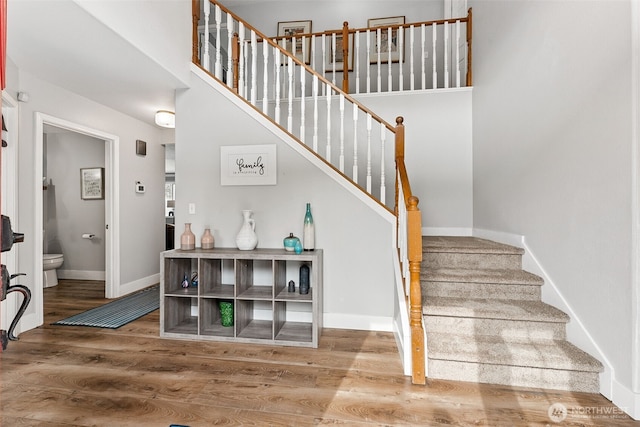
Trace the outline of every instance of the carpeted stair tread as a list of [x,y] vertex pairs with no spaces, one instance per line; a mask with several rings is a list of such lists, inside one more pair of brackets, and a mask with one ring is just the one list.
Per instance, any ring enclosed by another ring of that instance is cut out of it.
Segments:
[[538,276],[523,270],[503,269],[465,269],[443,268],[438,268],[434,269],[428,269],[421,271],[421,280],[433,282],[457,282],[476,283],[499,284],[511,284],[534,285],[542,286],[544,283],[543,279]]
[[518,300],[498,300],[437,297],[425,297],[423,299],[423,314],[431,316],[464,317],[509,320],[521,320],[541,322],[568,322],[570,317],[560,310],[540,301]]
[[453,236],[423,236],[423,251],[428,252],[461,253],[475,253],[498,254],[515,254],[520,255],[524,253],[524,249],[516,247],[487,240],[473,237]]
[[603,371],[603,365],[593,357],[566,341],[562,340],[543,340],[527,342],[516,342],[506,341],[499,337],[479,335],[470,339],[469,335],[439,334],[429,334],[428,341],[429,359],[477,363],[488,365],[506,365],[547,369],[581,371],[598,373]]

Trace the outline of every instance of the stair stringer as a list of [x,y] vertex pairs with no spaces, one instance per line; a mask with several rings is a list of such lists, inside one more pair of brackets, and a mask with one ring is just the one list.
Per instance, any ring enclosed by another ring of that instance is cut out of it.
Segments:
[[525,236],[483,229],[474,228],[472,236],[522,248],[524,252],[522,259],[523,269],[541,277],[545,285],[542,289],[542,301],[565,312],[571,320],[566,326],[567,341],[592,355],[597,355],[596,358],[601,361],[604,369],[599,375],[600,389],[601,394],[611,400],[613,395],[615,372],[611,363],[585,327],[578,316],[539,262],[526,242]]
[[411,329],[409,323],[408,309],[402,281],[396,247],[396,217],[391,211],[369,195],[302,143],[250,104],[233,92],[224,84],[220,82],[196,65],[191,63],[191,69],[194,75],[210,86],[243,111],[263,126],[284,143],[293,149],[375,212],[389,224],[391,238],[389,244],[392,245],[394,257],[393,261],[394,265],[395,286],[394,295],[394,312],[391,329],[394,334],[403,366],[404,374],[411,376]]

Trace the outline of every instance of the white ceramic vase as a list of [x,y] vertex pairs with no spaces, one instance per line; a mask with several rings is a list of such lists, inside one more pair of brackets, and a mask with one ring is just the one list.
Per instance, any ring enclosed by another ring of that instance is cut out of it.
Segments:
[[236,244],[238,249],[243,250],[252,250],[256,248],[258,241],[257,235],[255,232],[255,222],[252,216],[252,210],[243,210],[242,213],[244,219],[243,224],[236,238]]

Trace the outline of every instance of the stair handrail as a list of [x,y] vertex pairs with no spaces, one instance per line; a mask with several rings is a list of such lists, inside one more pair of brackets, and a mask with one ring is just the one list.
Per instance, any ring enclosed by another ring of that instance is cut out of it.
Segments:
[[[372,120],[380,124],[381,156],[384,151],[385,131],[393,135],[395,144],[396,184],[394,213],[398,232],[396,238],[398,250],[407,256],[400,257],[410,272],[410,285],[409,296],[411,316],[410,324],[412,339],[412,381],[416,384],[424,384],[424,343],[421,313],[420,265],[421,257],[421,215],[418,206],[418,198],[412,195],[404,160],[405,131],[402,117],[397,118],[395,127],[390,124],[297,58],[274,41],[261,33],[215,0],[205,0],[205,34],[208,34],[209,4],[213,4],[219,41],[221,15],[222,11],[237,21],[243,30],[247,28],[251,34],[252,53],[256,54],[258,37],[268,44],[274,51],[286,59],[290,89],[294,64],[313,76],[315,101],[317,102],[317,82],[323,83],[326,88],[327,110],[330,110],[332,93],[339,95],[341,115],[344,111],[342,103],[347,101],[353,105],[354,117],[357,117],[356,110],[364,112],[367,118],[367,134],[371,136]],[[240,82],[244,79],[241,52],[245,47],[237,32],[233,34],[233,41],[229,38],[229,49],[233,55],[227,60],[232,63],[233,77],[225,82],[221,80],[220,53],[220,46],[216,46],[216,65],[213,73],[201,65],[197,47],[198,37],[197,26],[200,19],[200,9],[199,0],[192,0],[194,8],[193,18],[194,26],[194,62],[212,77],[231,89],[258,112],[270,119],[283,130],[341,175],[386,209],[392,211],[386,205],[384,196],[385,192],[384,176],[381,178],[381,199],[375,198],[370,190],[370,174],[367,175],[367,191],[357,183],[357,166],[354,162],[354,176],[350,177],[345,173],[342,163],[338,168],[332,164],[329,147],[327,148],[328,160],[318,153],[315,137],[313,151],[304,141],[304,120],[301,129],[301,137],[295,135],[292,129],[292,95],[289,91],[289,115],[286,129],[280,122],[276,103],[276,120],[267,113],[267,99],[265,94],[262,110],[256,106],[255,62],[253,63],[252,86],[250,91],[243,88]],[[301,107],[305,105],[305,91],[303,83]],[[405,212],[407,223],[398,220]],[[275,64],[277,74],[283,64]],[[357,132],[354,128],[354,147],[357,147],[355,136]],[[265,63],[265,82],[267,79],[267,68]],[[381,162],[381,168],[384,175],[384,162]],[[403,277],[406,296],[406,277]],[[304,106],[301,114],[304,118]],[[278,94],[275,101],[279,101]]]

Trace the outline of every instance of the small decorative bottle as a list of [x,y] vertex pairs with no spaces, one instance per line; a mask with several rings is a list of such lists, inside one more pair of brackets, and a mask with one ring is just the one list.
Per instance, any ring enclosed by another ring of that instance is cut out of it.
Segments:
[[195,250],[195,236],[191,229],[191,223],[185,223],[185,230],[181,236],[180,243],[180,250]]
[[311,212],[310,203],[306,203],[306,213],[304,218],[303,233],[303,249],[306,251],[310,251],[315,249],[315,231],[313,218]]
[[213,235],[212,235],[209,227],[205,227],[205,230],[201,238],[201,248],[204,249],[213,249],[214,247],[214,239]]

